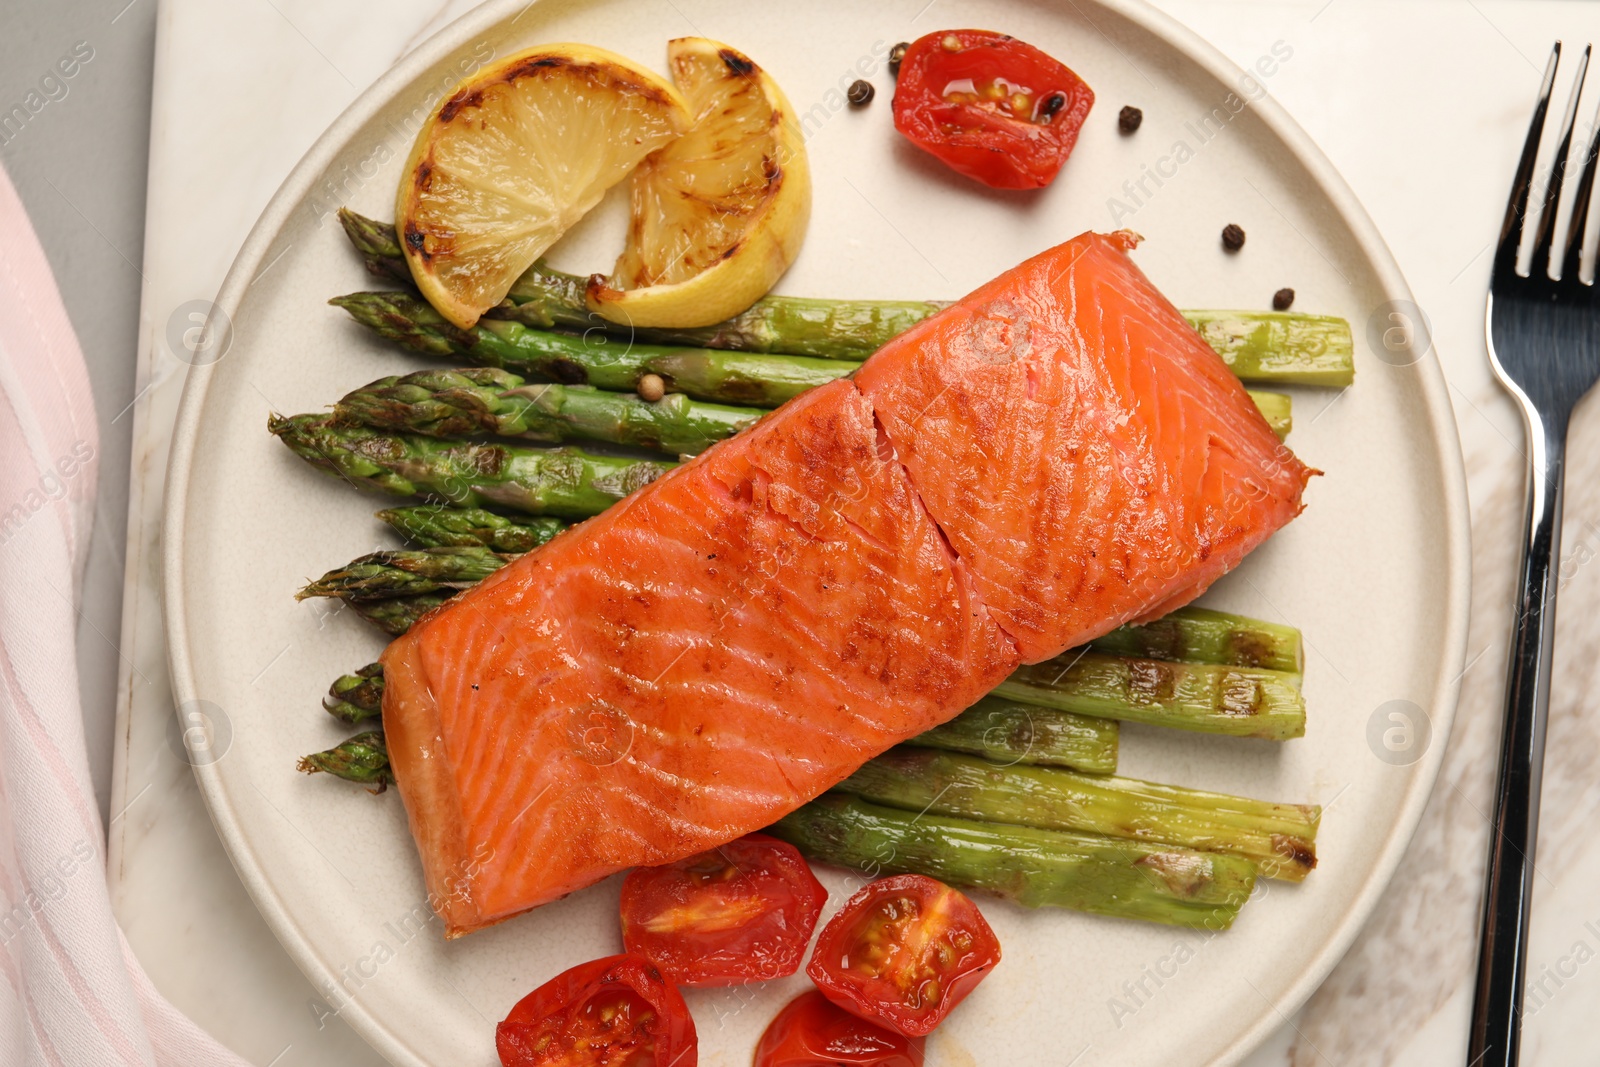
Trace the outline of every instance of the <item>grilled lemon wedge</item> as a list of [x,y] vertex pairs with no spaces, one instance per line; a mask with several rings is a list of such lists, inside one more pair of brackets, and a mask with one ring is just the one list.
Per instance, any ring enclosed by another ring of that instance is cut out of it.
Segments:
[[441,105],[419,133],[403,175],[396,206],[397,228],[412,275],[425,297],[452,323],[466,329],[502,300],[517,277],[645,158],[691,126],[693,113],[673,86],[621,56],[593,46],[555,43],[516,54],[465,79]]
[[712,325],[746,309],[768,291],[798,255],[810,213],[811,189],[805,150],[792,109],[776,83],[747,57],[723,44],[703,38],[681,38],[669,43],[669,65],[673,78],[696,118],[693,127],[646,160],[635,173],[631,185],[631,221],[626,246],[609,280],[596,274],[586,289],[589,307],[609,320],[626,325],[678,328]]

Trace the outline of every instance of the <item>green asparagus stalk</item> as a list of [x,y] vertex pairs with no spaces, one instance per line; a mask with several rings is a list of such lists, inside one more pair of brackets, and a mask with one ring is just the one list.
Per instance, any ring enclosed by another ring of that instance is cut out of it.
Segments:
[[[687,331],[618,327],[589,312],[585,299],[585,280],[536,263],[515,283],[505,303],[488,313],[541,329],[621,332],[631,340],[649,343],[802,355],[833,359],[862,360],[898,334],[947,305],[942,302],[819,300],[768,295],[732,321]],[[1353,382],[1353,347],[1349,324],[1341,318],[1285,312],[1187,311],[1183,315],[1244,381],[1343,386]],[[372,274],[413,283],[392,226],[340,209],[340,222]]]
[[593,516],[672,468],[672,463],[591,454],[572,448],[543,449],[399,435],[344,425],[331,416],[302,415],[289,418],[273,415],[268,428],[306,461],[360,486],[397,495],[423,497],[460,506],[498,506],[527,512],[574,518]]
[[1255,878],[1254,864],[1239,857],[1061,831],[980,822],[932,813],[920,814],[872,804],[856,798],[831,793],[809,803],[768,828],[768,832],[795,845],[811,859],[865,871],[870,875],[918,872],[959,887],[985,890],[1030,907],[1057,906],[1100,914],[1212,930],[1227,929],[1251,893]]
[[1292,431],[1292,400],[1287,394],[1253,390],[1247,390],[1251,398],[1276,436],[1282,441]]
[[1247,381],[1344,387],[1354,382],[1353,345],[1349,325],[1343,318],[1287,312],[1255,312],[1208,310],[1182,312],[1190,323],[1241,379]]
[[533,329],[519,322],[486,318],[467,331],[450,324],[419,296],[402,290],[351,294],[330,300],[379,335],[435,359],[460,359],[477,366],[499,368],[530,379],[623,392],[636,391],[646,373],[660,376],[668,392],[683,393],[696,400],[772,408],[806,391],[852,372],[857,363],[798,356],[666,346],[590,333],[582,337]]
[[476,584],[514,558],[501,555],[481,546],[406,550],[385,550],[364,555],[308,584],[296,596],[297,601],[312,597],[332,597],[351,600],[403,597],[446,590],[459,591]]
[[385,745],[384,735],[378,731],[369,731],[355,735],[331,749],[306,756],[299,761],[297,769],[308,774],[323,772],[350,781],[377,786],[376,792],[382,792],[394,781]]
[[563,521],[547,517],[522,517],[516,520],[479,508],[459,508],[431,504],[385,509],[376,515],[413,545],[422,548],[483,546],[497,553],[514,554],[525,553],[547,542],[568,525]]
[[380,599],[347,600],[350,608],[389,636],[399,636],[405,633],[425,614],[449,600],[455,594],[448,592],[438,591],[428,593]]
[[1130,657],[1170,661],[1260,668],[1300,675],[1304,663],[1301,633],[1292,627],[1189,605],[1148,623],[1126,625],[1090,642],[1090,647],[1101,652]]
[[1116,721],[1084,717],[1061,711],[988,696],[955,718],[906,742],[914,746],[982,755],[1003,764],[1020,763],[1067,767],[1091,774],[1112,774],[1117,767],[1119,730]]
[[1123,658],[1095,652],[1070,652],[1053,660],[1020,668],[994,690],[996,696],[1083,714],[1222,735],[1284,740],[1304,736],[1305,706],[1297,675],[1264,669]]
[[496,367],[443,371],[420,371],[398,377],[385,377],[346,395],[335,407],[337,417],[376,428],[441,436],[487,434],[553,443],[572,440],[602,441],[680,454],[694,454],[754,423],[764,413],[759,409],[704,403],[674,392],[652,403],[633,395],[548,383],[529,384],[524,378]]
[[384,681],[382,664],[374,662],[362,667],[352,674],[342,676],[334,682],[323,702],[324,710],[344,723],[355,724],[380,716]]
[[[651,329],[619,327],[590,312],[585,301],[585,279],[549,269],[541,263],[528,270],[514,285],[505,302],[488,314],[514,320],[540,329],[599,330],[618,332],[639,342],[768,353],[782,353],[836,360],[863,360],[889,339],[946,305],[938,301],[846,301],[767,296],[733,319],[708,327],[685,329]],[[412,278],[392,226],[340,209],[340,221],[371,273],[411,284]]]
[[1314,842],[1321,808],[1280,804],[1124,778],[1086,775],[1070,770],[1021,764],[1006,766],[973,755],[898,747],[868,762],[835,789],[889,807],[992,822],[1089,833],[1240,856],[1254,861],[1263,876],[1301,882],[1316,863]]

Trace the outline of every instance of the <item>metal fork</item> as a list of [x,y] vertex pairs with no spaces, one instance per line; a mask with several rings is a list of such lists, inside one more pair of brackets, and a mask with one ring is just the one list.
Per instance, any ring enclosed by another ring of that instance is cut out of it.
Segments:
[[1580,261],[1600,145],[1600,118],[1583,158],[1583,168],[1565,239],[1556,241],[1556,218],[1571,145],[1575,115],[1590,54],[1585,48],[1562,126],[1552,174],[1543,195],[1528,275],[1517,272],[1518,251],[1529,209],[1536,159],[1561,51],[1555,43],[1514,181],[1494,261],[1486,316],[1489,354],[1496,377],[1517,401],[1525,420],[1530,466],[1527,479],[1527,544],[1522,558],[1518,610],[1513,631],[1498,784],[1484,901],[1479,961],[1468,1053],[1468,1067],[1509,1067],[1517,1063],[1541,781],[1550,690],[1561,520],[1566,437],[1572,409],[1600,376],[1600,299],[1593,284],[1580,279]]

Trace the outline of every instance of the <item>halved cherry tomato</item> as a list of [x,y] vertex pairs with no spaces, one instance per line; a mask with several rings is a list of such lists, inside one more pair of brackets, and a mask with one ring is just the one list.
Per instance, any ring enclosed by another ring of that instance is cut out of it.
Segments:
[[567,970],[521,999],[496,1029],[496,1046],[503,1067],[697,1067],[697,1036],[690,1013],[681,995],[647,959],[624,953],[585,963]]
[[624,947],[653,961],[669,979],[683,985],[714,986],[792,975],[799,967],[827,894],[795,847],[762,834],[752,834],[722,846],[661,867],[635,869],[623,882],[620,907]]
[[757,1046],[753,1067],[923,1067],[925,1038],[908,1037],[843,1010],[817,991],[810,991],[788,1004],[767,1028]]
[[949,30],[926,35],[909,45],[899,72],[893,103],[895,127],[914,143],[959,172],[995,188],[1022,189],[1043,187],[1052,181],[1072,151],[1080,129],[1094,102],[1094,92],[1070,69],[1036,47],[1002,34],[979,30]]
[[806,972],[828,999],[849,1011],[910,1036],[926,1036],[1000,962],[999,942],[974,903],[963,894],[926,875],[905,874],[873,881],[852,897],[822,930]]

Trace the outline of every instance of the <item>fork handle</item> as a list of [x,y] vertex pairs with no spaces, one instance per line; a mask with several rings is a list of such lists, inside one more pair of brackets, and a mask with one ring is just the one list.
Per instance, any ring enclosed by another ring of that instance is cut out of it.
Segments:
[[1528,542],[1523,555],[1518,608],[1512,639],[1498,782],[1484,899],[1478,968],[1467,1061],[1470,1067],[1513,1067],[1518,1061],[1523,992],[1526,980],[1526,954],[1551,675],[1561,521],[1566,420],[1547,420],[1530,415],[1528,439],[1532,452],[1526,508]]

